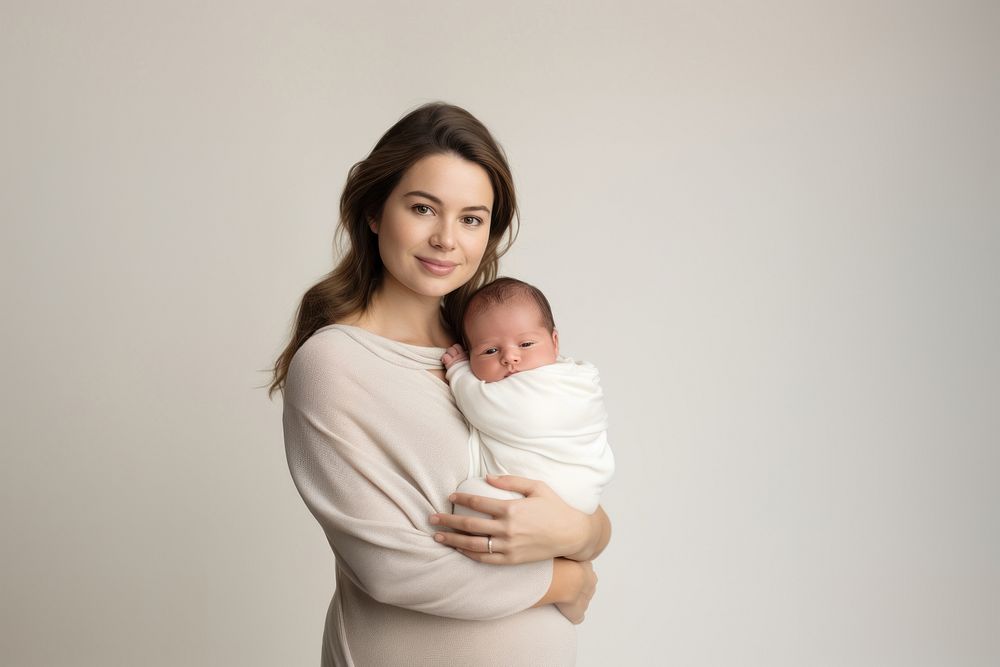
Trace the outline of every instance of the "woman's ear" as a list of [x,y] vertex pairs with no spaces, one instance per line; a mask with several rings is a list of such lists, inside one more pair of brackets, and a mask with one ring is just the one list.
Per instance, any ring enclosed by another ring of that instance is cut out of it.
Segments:
[[377,226],[377,221],[373,218],[368,218],[368,225],[373,233],[378,234]]

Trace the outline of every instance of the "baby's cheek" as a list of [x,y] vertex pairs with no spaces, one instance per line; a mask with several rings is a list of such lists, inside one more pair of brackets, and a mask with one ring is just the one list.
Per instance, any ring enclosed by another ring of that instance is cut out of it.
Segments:
[[504,372],[492,359],[475,358],[470,361],[470,367],[474,375],[479,379],[486,382],[493,382],[503,378]]

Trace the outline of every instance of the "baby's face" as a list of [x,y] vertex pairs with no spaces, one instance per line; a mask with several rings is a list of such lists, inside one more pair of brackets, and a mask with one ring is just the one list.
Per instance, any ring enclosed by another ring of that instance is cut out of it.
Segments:
[[477,378],[486,382],[494,382],[520,371],[532,369],[555,362],[558,354],[558,334],[554,331],[550,333],[543,324],[542,316],[536,304],[528,299],[515,299],[500,305],[491,305],[484,311],[466,319],[465,330],[469,345],[468,351],[471,369]]

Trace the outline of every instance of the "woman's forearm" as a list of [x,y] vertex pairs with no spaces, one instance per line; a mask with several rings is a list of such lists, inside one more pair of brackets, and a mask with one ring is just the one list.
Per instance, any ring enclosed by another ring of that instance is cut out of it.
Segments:
[[589,515],[583,531],[583,539],[578,550],[572,554],[566,555],[566,558],[576,561],[588,561],[597,558],[603,551],[609,542],[611,534],[611,524],[609,518],[600,505],[593,514]]

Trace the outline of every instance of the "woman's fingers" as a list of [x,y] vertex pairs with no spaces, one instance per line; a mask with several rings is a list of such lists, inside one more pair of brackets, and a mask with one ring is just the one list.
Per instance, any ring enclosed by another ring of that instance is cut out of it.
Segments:
[[[434,539],[438,542],[453,547],[470,551],[480,551],[485,553],[489,552],[488,536],[474,535],[466,535],[459,533],[443,532],[439,532],[434,534]],[[495,553],[499,551],[498,546],[498,540],[494,537],[492,545]]]
[[[490,536],[472,535],[465,535],[456,533],[440,532],[434,535],[434,539],[441,544],[454,547],[465,555],[475,560],[498,564],[511,563],[510,559],[503,553],[503,543],[501,539],[494,536],[490,544]],[[492,546],[492,553],[488,550]]]
[[465,535],[457,533],[440,532],[435,534],[434,538],[437,542],[452,547],[470,559],[489,564],[511,564],[515,562],[507,555],[502,552],[503,547],[501,541],[494,536],[492,541],[493,553],[489,552],[488,536],[476,535]]
[[511,500],[504,500],[465,493],[457,492],[450,495],[449,498],[453,503],[467,507],[476,511],[496,517],[501,517],[506,516]]
[[494,535],[492,541],[493,553],[489,553],[489,536],[479,535],[466,535],[458,533],[444,532],[439,532],[434,534],[434,539],[441,544],[452,547],[470,559],[489,564],[518,564],[509,554],[503,553],[503,542]]
[[479,539],[482,540],[482,535],[495,535],[503,532],[502,524],[494,519],[487,519],[476,517],[440,513],[431,515],[429,520],[432,525],[439,526],[444,526],[469,533],[475,533],[480,535]]
[[520,493],[527,497],[549,489],[548,485],[541,481],[513,475],[487,475],[486,479],[489,484],[495,487]]
[[555,605],[560,612],[574,625],[579,625],[585,620],[585,616],[587,605],[582,605],[574,603],[556,603]]
[[456,549],[465,556],[471,559],[482,563],[493,564],[515,564],[505,554],[497,553],[492,554],[473,551],[462,549]]

